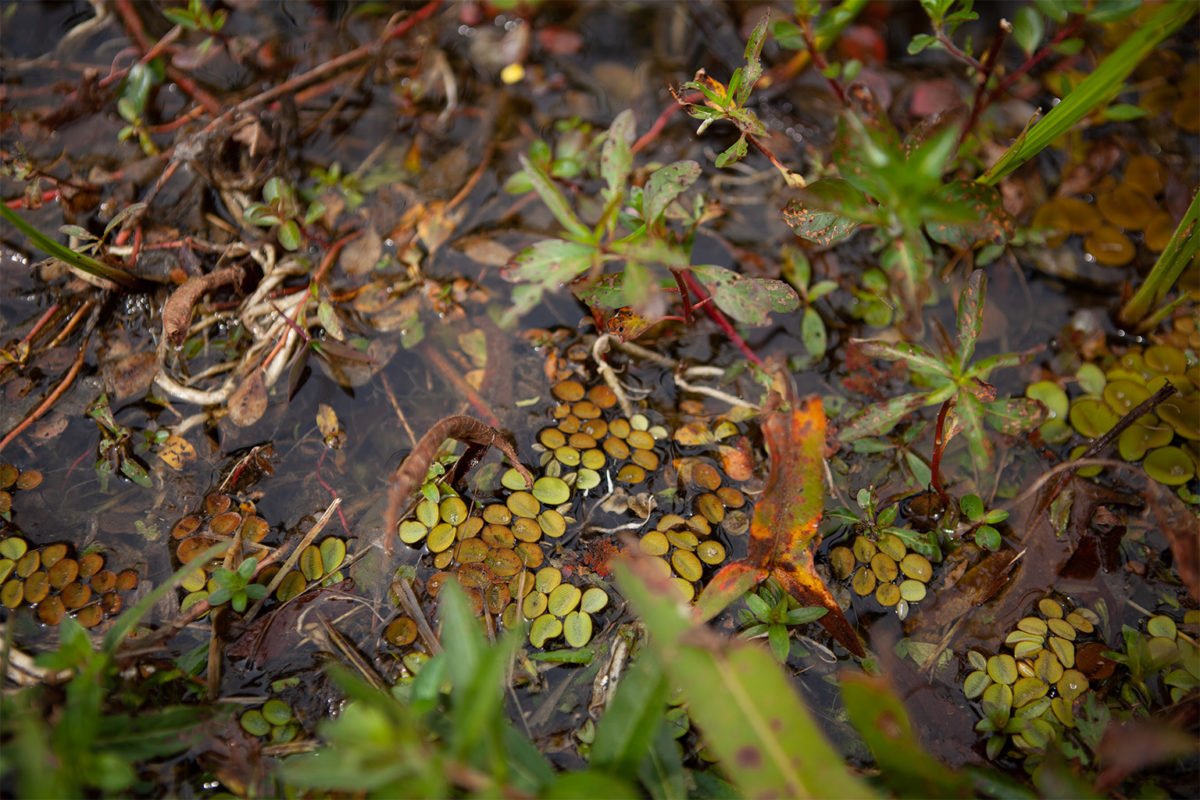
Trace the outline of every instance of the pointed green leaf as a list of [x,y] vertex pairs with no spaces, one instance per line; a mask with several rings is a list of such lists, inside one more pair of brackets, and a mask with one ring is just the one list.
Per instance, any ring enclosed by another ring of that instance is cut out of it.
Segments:
[[974,355],[975,345],[982,328],[984,302],[986,294],[986,273],[982,270],[975,270],[970,276],[959,297],[957,312],[957,331],[958,371],[961,375],[970,363]]
[[891,361],[903,361],[913,371],[927,375],[952,378],[955,374],[941,359],[935,356],[922,346],[914,343],[900,342],[895,343],[878,340],[870,340],[852,339],[851,342],[859,346],[862,352],[870,357]]
[[661,667],[652,654],[642,653],[622,677],[614,697],[597,725],[591,756],[592,766],[629,778],[635,777],[639,766],[662,722],[666,706],[667,684]]
[[913,393],[904,395],[871,405],[856,414],[839,430],[838,439],[843,442],[850,442],[860,438],[881,435],[891,430],[896,423],[919,408],[927,404],[929,396],[925,393]]
[[729,92],[734,96],[738,106],[744,106],[749,99],[753,89],[762,74],[762,67],[760,58],[764,43],[769,21],[769,14],[765,14],[762,19],[755,27],[748,40],[744,55],[746,63],[741,84],[736,90],[731,86]]
[[994,448],[987,435],[984,425],[985,410],[980,400],[968,392],[960,392],[957,397],[957,401],[951,414],[954,418],[950,425],[957,424],[967,441],[969,451],[975,460],[975,469],[982,474],[986,474],[993,464]]
[[798,197],[788,202],[783,212],[784,220],[797,235],[822,246],[827,247],[849,238],[861,223],[874,223],[881,220],[881,210],[869,202],[862,192],[843,180],[833,179],[823,179],[813,183],[800,192]]
[[827,344],[827,331],[824,322],[819,314],[812,307],[806,307],[803,313],[801,323],[801,338],[806,350],[813,358],[820,359],[825,355]]
[[624,193],[632,166],[632,153],[631,148],[635,133],[635,123],[632,111],[626,109],[615,118],[608,132],[601,150],[600,165],[601,175],[608,185],[608,197],[614,197]]
[[596,252],[595,246],[559,239],[547,239],[519,252],[500,273],[507,281],[537,284],[547,290],[556,291],[590,268]]
[[579,241],[590,241],[593,233],[578,218],[565,197],[550,177],[538,166],[532,163],[522,154],[519,159],[523,169],[527,175],[533,188],[551,213],[570,236]]
[[715,162],[715,167],[722,168],[731,165],[739,161],[747,155],[748,151],[748,146],[745,133],[743,133],[736,142],[716,157]]

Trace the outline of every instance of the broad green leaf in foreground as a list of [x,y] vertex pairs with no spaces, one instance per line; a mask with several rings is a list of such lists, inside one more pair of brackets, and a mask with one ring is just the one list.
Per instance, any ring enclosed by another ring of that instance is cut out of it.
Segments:
[[948,769],[922,749],[919,738],[914,731],[904,705],[884,679],[846,670],[841,673],[839,680],[846,709],[851,722],[863,738],[890,785],[902,797],[970,797],[972,793],[970,781]]
[[681,687],[691,716],[700,729],[706,743],[743,797],[809,798],[814,797],[870,798],[874,793],[846,768],[843,758],[824,737],[806,706],[794,691],[789,677],[765,649],[753,644],[733,642],[692,623],[687,605],[680,603],[671,585],[648,565],[634,558],[617,564],[616,573],[622,595],[627,598],[650,632],[649,645],[665,668],[673,684]]
[[519,252],[503,271],[503,277],[509,281],[542,285],[545,290],[555,291],[589,269],[597,250],[591,245],[557,239],[547,239],[539,242]]
[[643,196],[643,218],[647,224],[652,224],[664,213],[671,202],[696,181],[701,172],[700,165],[694,161],[677,161],[658,169],[647,179]]

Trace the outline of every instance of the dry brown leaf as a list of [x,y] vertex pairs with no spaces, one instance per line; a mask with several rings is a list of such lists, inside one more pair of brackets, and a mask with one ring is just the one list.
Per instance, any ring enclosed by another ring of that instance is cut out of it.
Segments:
[[242,382],[230,397],[227,404],[229,417],[234,424],[240,427],[247,427],[257,422],[265,412],[268,404],[268,395],[261,370],[256,369],[244,378]]

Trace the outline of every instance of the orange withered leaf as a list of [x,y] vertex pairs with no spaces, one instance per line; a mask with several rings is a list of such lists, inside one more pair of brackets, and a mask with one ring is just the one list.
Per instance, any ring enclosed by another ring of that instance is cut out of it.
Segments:
[[[857,656],[865,656],[865,648],[814,567],[813,554],[824,503],[823,466],[826,421],[821,400],[816,396],[784,405],[779,394],[773,394],[766,407],[762,429],[771,462],[764,493],[751,522],[748,558],[728,565],[714,576],[697,602],[697,613],[704,619],[709,619],[756,584],[771,576],[804,606],[823,606],[829,611],[820,621],[833,637]],[[792,399],[791,380],[782,377],[784,392]]]

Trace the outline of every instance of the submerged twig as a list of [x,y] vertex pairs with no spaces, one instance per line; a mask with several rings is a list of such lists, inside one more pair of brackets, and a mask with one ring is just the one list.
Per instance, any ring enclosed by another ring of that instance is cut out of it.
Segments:
[[340,498],[334,498],[318,520],[313,525],[293,550],[287,559],[277,572],[267,587],[267,592],[249,610],[243,619],[243,623],[248,626],[255,618],[268,598],[272,596],[279,585],[284,579],[298,560],[302,552],[324,529],[335,512],[339,509],[342,502]]

